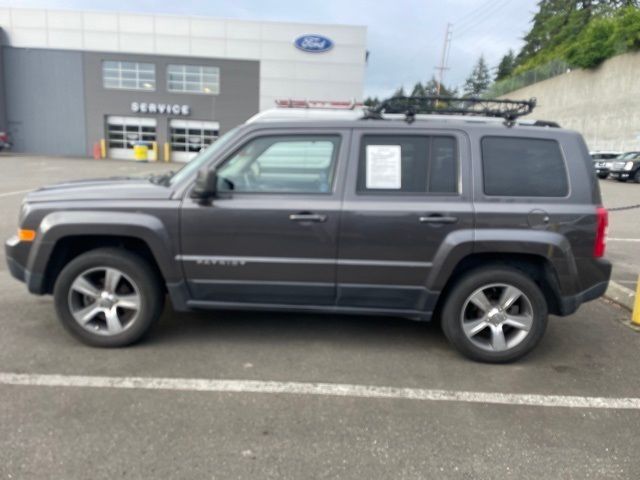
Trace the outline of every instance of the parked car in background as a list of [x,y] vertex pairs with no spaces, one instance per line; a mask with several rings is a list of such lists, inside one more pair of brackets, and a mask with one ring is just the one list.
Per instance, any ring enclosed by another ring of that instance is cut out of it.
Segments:
[[11,141],[10,143],[10,138],[7,132],[0,131],[0,151],[3,151],[10,150],[12,146]]
[[608,177],[611,166],[611,161],[619,156],[620,156],[621,152],[609,151],[595,151],[589,153],[594,163],[594,167],[596,171],[597,176],[603,179]]
[[640,151],[628,152],[620,156],[611,163],[610,174],[611,177],[623,182],[630,180],[640,183]]

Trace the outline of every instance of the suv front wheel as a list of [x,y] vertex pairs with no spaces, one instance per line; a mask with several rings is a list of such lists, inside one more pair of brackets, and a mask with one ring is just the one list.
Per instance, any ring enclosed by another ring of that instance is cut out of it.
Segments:
[[164,294],[157,275],[143,259],[127,251],[113,248],[105,248],[91,251],[78,256],[66,265],[58,277],[54,289],[54,298],[57,314],[64,327],[77,338],[89,345],[101,347],[119,347],[128,345],[139,340],[159,317],[162,311],[164,302]]
[[453,288],[446,301],[442,313],[442,326],[447,339],[463,354],[475,360],[493,363],[503,363],[513,361],[525,355],[539,343],[546,329],[548,312],[546,301],[539,287],[521,271],[506,267],[486,267],[468,273],[461,278]]

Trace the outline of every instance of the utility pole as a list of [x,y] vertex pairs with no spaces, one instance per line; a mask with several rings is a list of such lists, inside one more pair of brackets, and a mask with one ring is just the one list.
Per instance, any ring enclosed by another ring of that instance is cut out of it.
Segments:
[[440,95],[441,87],[443,80],[444,76],[444,72],[449,69],[447,66],[450,48],[452,37],[452,23],[447,23],[441,56],[441,60],[439,66],[434,69],[438,71],[437,92],[436,90],[437,95]]

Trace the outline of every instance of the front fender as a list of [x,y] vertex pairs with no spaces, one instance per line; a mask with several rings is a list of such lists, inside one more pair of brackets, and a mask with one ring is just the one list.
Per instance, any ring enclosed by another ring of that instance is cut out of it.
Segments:
[[157,217],[143,213],[92,211],[61,211],[51,213],[45,216],[40,223],[35,240],[29,253],[26,267],[29,274],[27,281],[30,291],[35,292],[41,291],[46,267],[57,243],[64,238],[72,236],[100,235],[133,237],[145,242],[151,251],[166,282],[179,282],[182,278],[178,265],[174,260],[173,245],[166,227]]

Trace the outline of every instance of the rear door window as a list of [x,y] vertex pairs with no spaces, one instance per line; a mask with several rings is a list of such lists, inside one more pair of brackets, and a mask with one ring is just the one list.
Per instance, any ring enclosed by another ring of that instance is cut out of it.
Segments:
[[456,138],[450,136],[394,135],[365,135],[361,143],[357,184],[357,193],[400,194],[458,194],[458,161]]
[[483,138],[481,142],[484,186],[485,195],[500,196],[533,197],[565,197],[568,193],[569,188],[564,159],[557,141],[548,139],[523,138],[491,136]]

